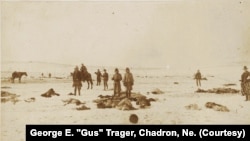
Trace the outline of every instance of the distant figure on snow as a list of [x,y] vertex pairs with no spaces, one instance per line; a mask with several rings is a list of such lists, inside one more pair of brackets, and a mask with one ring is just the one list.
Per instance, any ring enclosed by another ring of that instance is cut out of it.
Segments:
[[81,78],[81,73],[78,68],[78,66],[76,66],[74,71],[72,75],[73,75],[73,83],[74,91],[74,95],[76,95],[77,90],[79,95],[80,95],[81,87],[82,87]]
[[241,81],[240,79],[241,83],[241,90],[243,97],[245,94],[246,98],[246,101],[250,100],[250,79],[247,78],[250,77],[250,72],[249,72],[247,67],[245,65],[243,69],[244,71],[241,76]]
[[199,88],[201,85],[201,75],[200,70],[197,70],[197,71],[195,74],[196,84]]
[[131,91],[134,84],[134,81],[133,74],[131,73],[129,68],[126,68],[126,72],[123,79],[123,83],[126,88],[126,94],[127,98],[130,98],[131,96]]
[[118,69],[116,67],[115,72],[115,73],[112,78],[112,79],[114,82],[114,97],[117,93],[118,95],[119,96],[120,96],[121,88],[120,82],[122,79],[122,78],[121,74],[120,74]]
[[105,68],[104,71],[104,72],[102,76],[103,78],[104,86],[104,90],[108,90],[108,82],[109,76]]
[[98,87],[101,83],[101,77],[102,75],[99,69],[98,68],[97,72],[94,73],[97,75],[97,85]]

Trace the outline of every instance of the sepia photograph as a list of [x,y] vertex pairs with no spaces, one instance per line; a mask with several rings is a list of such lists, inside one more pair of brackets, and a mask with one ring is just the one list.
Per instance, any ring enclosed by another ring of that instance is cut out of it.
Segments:
[[250,5],[250,1],[244,0],[219,0],[215,1],[203,0],[131,0],[107,1],[55,0],[35,1],[1,0],[0,4],[1,10],[1,105],[1,141],[25,141],[25,125],[30,124],[61,124],[94,125],[102,124],[113,125],[212,125],[216,124],[231,125],[250,125]]

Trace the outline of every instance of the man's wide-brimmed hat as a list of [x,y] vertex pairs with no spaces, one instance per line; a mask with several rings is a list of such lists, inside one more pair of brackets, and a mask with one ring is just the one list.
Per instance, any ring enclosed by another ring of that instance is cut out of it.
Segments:
[[244,68],[244,70],[248,69],[247,66],[244,66],[243,70]]

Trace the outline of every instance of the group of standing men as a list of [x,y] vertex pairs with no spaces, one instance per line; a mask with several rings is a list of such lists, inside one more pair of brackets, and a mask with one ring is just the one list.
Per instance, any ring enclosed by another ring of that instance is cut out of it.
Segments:
[[94,73],[97,75],[97,84],[95,85],[100,86],[101,84],[101,78],[103,78],[104,86],[104,90],[108,90],[108,83],[109,75],[106,70],[107,69],[104,69],[104,73],[102,74],[100,70],[98,68],[97,72]]
[[123,79],[121,74],[120,74],[118,69],[116,67],[115,72],[115,73],[112,78],[112,79],[114,82],[114,96],[116,95],[120,96],[121,88],[121,82],[122,80],[123,84],[126,88],[126,97],[129,98],[131,97],[131,92],[133,88],[134,82],[133,74],[131,73],[129,68],[126,68],[126,71],[124,75],[124,77]]
[[[112,78],[111,78],[114,82],[114,96],[120,96],[121,92],[121,80],[126,89],[126,97],[129,98],[131,97],[131,92],[133,88],[134,82],[133,74],[131,73],[129,68],[126,68],[125,71],[126,71],[123,78],[122,79],[122,75],[119,72],[118,68],[115,68],[115,72]],[[78,92],[79,96],[80,94],[80,93],[82,85],[81,80],[82,82],[82,73],[81,75],[82,69],[88,70],[87,69],[83,64],[80,71],[78,67],[79,66],[76,66],[74,71],[72,74],[73,79],[74,95],[76,95],[77,90]],[[109,74],[108,74],[106,69],[104,69],[104,71],[103,75],[99,69],[95,73],[97,77],[97,86],[101,85],[101,80],[103,77],[104,89],[104,90],[108,90],[108,86]]]
[[[126,89],[126,97],[130,98],[131,96],[131,92],[133,88],[134,82],[133,74],[131,73],[129,68],[126,68],[125,71],[126,71],[123,78],[122,79],[122,75],[119,72],[118,68],[115,68],[115,72],[112,78],[112,79],[114,82],[114,96],[118,95],[119,97],[121,93],[121,80]],[[80,71],[77,65],[73,73],[72,72],[73,80],[74,93],[76,96],[76,92],[78,89],[78,93],[80,96],[80,92],[82,85],[81,81],[84,79],[82,79],[83,75],[82,72],[87,72],[87,68],[83,65],[82,64],[81,69]],[[243,69],[244,71],[241,76],[241,90],[242,94],[246,96],[246,101],[250,100],[250,79],[247,78],[250,77],[250,72],[246,69],[248,69],[245,65]],[[103,78],[104,84],[104,90],[108,90],[108,85],[109,75],[106,70],[107,69],[104,69],[104,73],[102,74],[99,69],[95,73],[97,76],[97,85],[98,87],[101,83],[101,78]],[[201,82],[200,82],[202,78],[201,74],[199,70],[198,69],[195,75],[196,83],[196,84],[199,88],[201,86]]]

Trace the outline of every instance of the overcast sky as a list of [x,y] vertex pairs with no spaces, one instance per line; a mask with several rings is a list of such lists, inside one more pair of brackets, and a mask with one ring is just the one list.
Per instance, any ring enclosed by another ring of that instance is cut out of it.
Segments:
[[150,2],[143,1],[139,2],[132,1],[128,2],[58,2],[2,2],[1,7],[2,11],[1,39],[1,56],[2,61],[34,61],[53,62],[73,64],[78,64],[83,63],[87,65],[114,66],[139,66],[148,67],[181,66],[194,66],[235,62],[250,60],[250,1],[222,0],[211,1],[209,0],[171,0],[173,1]]

